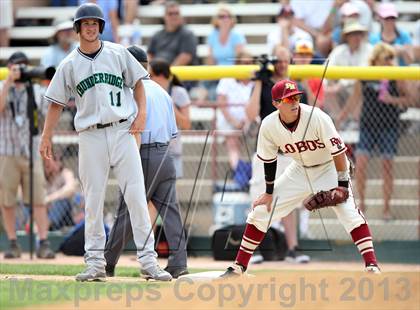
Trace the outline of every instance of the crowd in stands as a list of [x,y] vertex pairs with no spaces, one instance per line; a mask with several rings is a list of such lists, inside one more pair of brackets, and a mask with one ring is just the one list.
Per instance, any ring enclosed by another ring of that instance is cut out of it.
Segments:
[[[179,4],[173,1],[95,0],[104,12],[106,21],[102,39],[127,45],[141,42],[135,31],[130,28],[129,37],[121,37],[118,29],[120,25],[131,27],[138,24],[137,8],[139,4],[164,5],[163,28],[152,36],[147,46],[151,78],[163,87],[171,96],[175,105],[175,114],[178,127],[182,130],[191,129],[190,109],[191,101],[188,91],[194,88],[206,88],[200,100],[212,99],[221,105],[217,115],[217,130],[242,130],[257,118],[261,120],[276,109],[271,105],[271,88],[275,82],[288,77],[288,66],[292,63],[297,65],[320,64],[327,62],[329,66],[408,66],[420,61],[420,21],[413,35],[395,25],[400,17],[394,3],[369,0],[315,0],[307,1],[279,0],[279,11],[271,30],[266,37],[266,53],[275,57],[274,70],[270,76],[262,76],[258,71],[252,80],[236,80],[228,77],[216,82],[183,85],[170,71],[171,66],[200,64],[197,54],[198,39],[185,22]],[[302,103],[312,104],[317,99],[317,105],[331,115],[341,129],[360,129],[360,141],[356,161],[358,167],[356,176],[362,211],[366,179],[366,167],[376,143],[379,147],[384,169],[384,220],[393,218],[389,203],[391,197],[393,180],[392,171],[392,159],[395,155],[400,132],[399,116],[412,101],[405,82],[385,81],[368,82],[343,79],[323,81],[319,78],[310,78],[297,81],[304,92]],[[41,176],[47,183],[46,201],[35,215],[38,220],[42,253],[44,257],[52,256],[45,241],[45,215],[48,214],[50,229],[59,229],[79,222],[83,204],[77,191],[77,182],[72,171],[63,167],[60,157],[49,163],[44,163],[45,175]],[[235,26],[237,22],[234,10],[227,3],[222,3],[210,22],[214,26],[207,38],[208,56],[201,64],[217,65],[251,64],[256,62],[247,48],[247,38]],[[71,20],[57,20],[53,22],[54,32],[51,42],[41,60],[41,65],[56,67],[78,44]],[[10,42],[8,31],[13,25],[13,7],[11,0],[1,0],[0,5],[2,15],[0,26],[0,46],[8,46]],[[230,169],[234,172],[241,157],[240,141],[237,135],[228,135],[225,140],[228,151]],[[283,221],[288,230],[289,257],[296,257],[295,251],[297,244],[296,215],[292,214]],[[182,177],[182,146],[179,139],[170,145],[176,159],[177,177]],[[90,0],[51,0],[51,6],[76,6]],[[18,256],[20,250],[16,246],[16,237],[13,233],[14,227],[6,225],[12,241],[9,256]],[[8,206],[0,206],[10,222],[15,218]],[[6,118],[0,102],[0,123]],[[261,183],[254,173],[250,185]],[[263,166],[253,163],[253,171],[261,170]],[[13,84],[11,80],[2,83],[0,89],[4,90],[5,84]],[[378,113],[385,117],[372,123]],[[70,110],[69,121],[74,117],[74,111]],[[15,96],[14,92],[8,91],[7,96]],[[383,127],[384,123],[391,124],[388,129]],[[16,62],[8,63],[10,70]],[[375,26],[375,21],[379,21],[379,28]],[[0,156],[9,155],[1,151]]]

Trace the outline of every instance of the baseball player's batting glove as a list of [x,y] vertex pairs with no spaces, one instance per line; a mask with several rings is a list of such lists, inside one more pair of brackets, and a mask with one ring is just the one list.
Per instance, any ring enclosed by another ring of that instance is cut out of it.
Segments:
[[312,211],[331,206],[334,206],[344,202],[348,199],[349,195],[348,188],[339,186],[327,191],[321,191],[315,194],[310,195],[309,197],[304,200],[303,204],[307,210]]

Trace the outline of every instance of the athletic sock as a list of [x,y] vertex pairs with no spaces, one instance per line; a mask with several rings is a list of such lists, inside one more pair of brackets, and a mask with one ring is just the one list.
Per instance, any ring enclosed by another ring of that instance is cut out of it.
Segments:
[[265,235],[265,233],[259,230],[252,224],[247,224],[243,235],[242,240],[239,251],[238,251],[236,259],[236,263],[244,267],[245,271],[249,263],[251,257],[253,253],[263,239]]
[[369,228],[367,224],[362,224],[362,225],[352,230],[351,234],[353,241],[357,247],[364,260],[366,266],[370,264],[377,265],[377,262],[373,245],[372,238]]

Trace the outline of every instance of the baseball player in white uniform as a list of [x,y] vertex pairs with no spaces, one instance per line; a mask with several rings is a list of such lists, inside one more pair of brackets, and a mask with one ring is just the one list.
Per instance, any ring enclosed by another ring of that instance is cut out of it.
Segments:
[[[312,194],[322,191],[334,192],[342,190],[348,192],[348,198],[332,208],[347,232],[351,234],[353,240],[365,261],[365,270],[369,272],[380,272],[376,259],[371,236],[366,220],[361,212],[356,206],[350,186],[349,165],[345,152],[346,148],[330,117],[321,110],[304,104],[300,104],[300,97],[302,93],[294,81],[286,80],[281,80],[272,87],[272,104],[278,109],[265,118],[261,125],[258,138],[257,153],[258,158],[264,162],[266,189],[253,203],[253,209],[248,215],[246,228],[243,237],[235,262],[221,277],[228,277],[242,275],[246,270],[250,259],[254,251],[262,240],[272,221],[276,221],[287,215],[295,209],[300,207],[305,199]],[[275,181],[277,155],[279,151],[294,160]]]
[[80,46],[66,57],[60,64],[46,92],[45,96],[50,102],[40,146],[40,153],[45,158],[50,159],[52,155],[52,132],[57,123],[63,108],[71,96],[75,97],[77,111],[74,122],[76,130],[79,134],[79,174],[86,202],[85,211],[85,254],[86,270],[76,276],[76,281],[92,281],[105,279],[105,261],[104,257],[105,235],[103,220],[103,208],[109,170],[112,167],[129,210],[138,257],[143,273],[154,279],[163,280],[171,280],[170,274],[160,268],[157,263],[153,236],[147,206],[141,162],[135,137],[145,128],[146,106],[144,88],[141,79],[148,74],[131,54],[121,45],[100,41],[99,36],[104,27],[103,13],[97,5],[89,3],[80,6],[76,12],[74,27],[80,38]]

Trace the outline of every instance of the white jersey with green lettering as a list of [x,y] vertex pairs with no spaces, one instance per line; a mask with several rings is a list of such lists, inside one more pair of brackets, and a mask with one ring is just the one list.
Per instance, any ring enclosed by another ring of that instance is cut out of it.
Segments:
[[[137,250],[138,260],[144,268],[157,265],[153,233],[148,213],[145,189],[140,156],[134,136],[128,133],[137,111],[137,106],[130,89],[147,73],[137,61],[122,45],[102,41],[100,50],[92,58],[84,54],[78,49],[69,54],[60,65],[46,92],[46,98],[52,102],[65,106],[71,96],[75,98],[77,111],[74,122],[79,135],[79,175],[85,199],[85,260],[88,265],[103,272],[105,264],[104,251],[106,238],[103,223],[103,210],[109,172],[111,167],[126,202],[132,224],[133,235]],[[107,125],[98,128],[97,124]]]
[[46,92],[45,97],[52,102],[65,106],[70,97],[74,97],[77,109],[77,113],[74,120],[76,131],[80,132],[95,124],[105,124],[129,118],[137,113],[137,106],[130,91],[138,80],[146,76],[147,72],[123,46],[102,40],[100,51],[92,59],[81,52],[79,48],[70,53],[60,64]]

